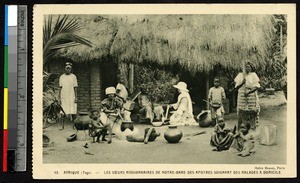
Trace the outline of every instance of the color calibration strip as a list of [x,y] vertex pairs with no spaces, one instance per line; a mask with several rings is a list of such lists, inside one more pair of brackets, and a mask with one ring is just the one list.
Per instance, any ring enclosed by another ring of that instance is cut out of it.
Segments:
[[4,64],[4,112],[3,127],[4,131],[3,136],[3,172],[26,171],[26,147],[27,113],[27,7],[20,5],[9,5],[5,7],[5,45],[4,49],[5,53]]
[[5,18],[4,43],[4,95],[3,122],[3,162],[3,172],[7,172],[7,156],[8,138],[8,6],[5,6]]

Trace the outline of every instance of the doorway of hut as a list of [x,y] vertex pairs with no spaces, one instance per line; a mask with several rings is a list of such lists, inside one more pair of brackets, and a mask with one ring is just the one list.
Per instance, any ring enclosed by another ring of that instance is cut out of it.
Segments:
[[101,94],[101,98],[104,99],[105,97],[105,89],[108,87],[116,87],[117,83],[118,70],[118,66],[117,62],[116,62],[112,60],[106,60],[102,62],[101,61],[100,67],[101,89],[102,87]]
[[207,88],[206,80],[207,80],[209,76],[202,72],[191,73],[191,72],[184,69],[181,69],[179,73],[178,72],[179,79],[180,81],[184,81],[187,85],[193,104],[193,111],[194,115],[198,115],[202,110],[205,110],[207,105],[206,104],[205,100],[207,99],[207,92],[209,88]]

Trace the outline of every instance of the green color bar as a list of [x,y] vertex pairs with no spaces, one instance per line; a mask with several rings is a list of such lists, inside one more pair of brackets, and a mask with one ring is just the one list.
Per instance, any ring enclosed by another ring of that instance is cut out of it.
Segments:
[[8,46],[4,46],[4,88],[8,88]]

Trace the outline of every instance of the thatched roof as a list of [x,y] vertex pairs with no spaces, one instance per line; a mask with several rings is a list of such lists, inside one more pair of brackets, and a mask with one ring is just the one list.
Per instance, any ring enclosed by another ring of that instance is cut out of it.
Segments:
[[241,61],[250,58],[259,65],[266,65],[265,61],[267,56],[267,51],[270,47],[271,37],[274,31],[273,19],[273,15],[100,15],[71,15],[77,17],[83,28],[77,33],[93,43],[93,47],[78,46],[62,50],[62,55],[71,58],[76,62],[94,60],[99,60],[108,56],[113,57],[120,61],[137,62],[149,61],[158,63],[162,65],[172,64],[176,63],[192,71],[204,70],[207,71],[214,67],[218,63],[226,67],[241,68]]

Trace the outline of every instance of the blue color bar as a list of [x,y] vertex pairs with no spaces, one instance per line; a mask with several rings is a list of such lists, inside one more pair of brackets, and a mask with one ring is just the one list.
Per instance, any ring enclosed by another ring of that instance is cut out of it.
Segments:
[[8,5],[5,5],[5,28],[4,33],[5,31],[4,35],[5,33],[4,38],[4,43],[6,47],[8,44]]

